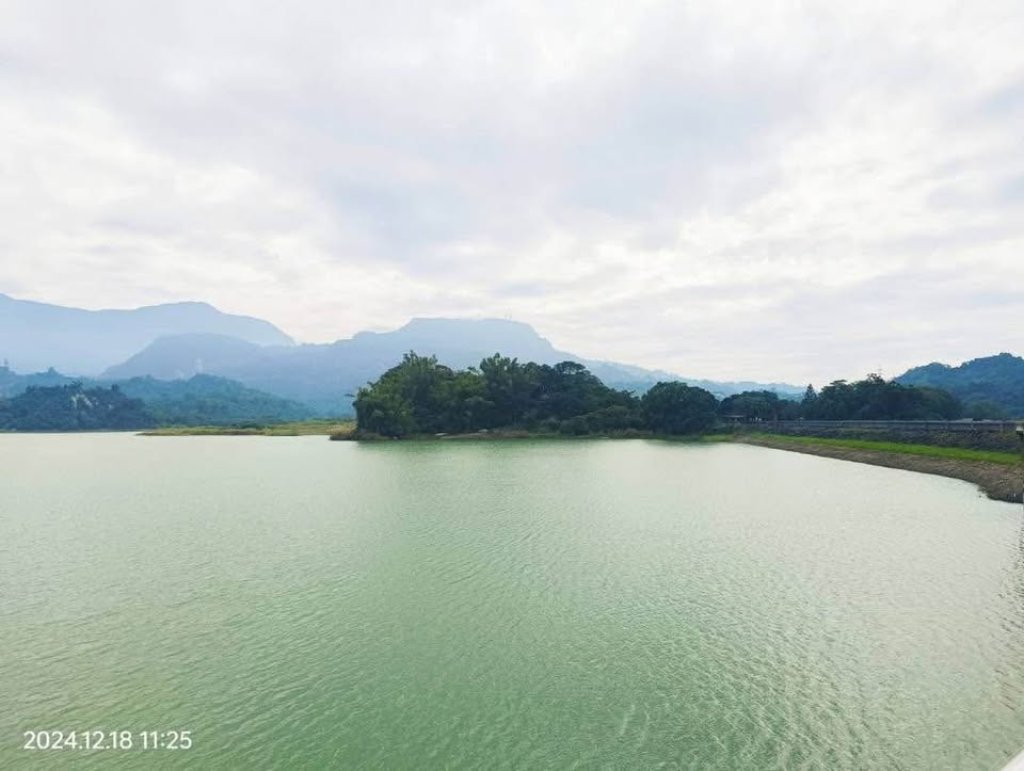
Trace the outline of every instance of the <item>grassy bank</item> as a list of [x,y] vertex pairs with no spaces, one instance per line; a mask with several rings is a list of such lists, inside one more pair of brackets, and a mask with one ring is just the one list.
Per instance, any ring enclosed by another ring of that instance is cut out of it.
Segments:
[[1011,502],[1021,502],[1024,483],[1024,465],[1019,454],[993,451],[871,440],[826,438],[759,433],[737,433],[706,438],[712,441],[733,441],[776,449],[791,451],[954,478],[975,483],[990,499]]
[[321,420],[308,420],[295,422],[260,425],[222,426],[179,426],[165,427],[142,432],[144,436],[299,436],[314,435],[337,436],[340,438],[347,434],[351,434],[355,429],[355,421]]
[[806,446],[822,446],[904,454],[917,456],[972,461],[979,461],[1009,465],[1021,463],[1021,455],[1017,453],[889,441],[787,435],[771,433],[746,433],[734,435],[717,435],[712,438],[720,440],[736,438],[740,441],[750,438]]

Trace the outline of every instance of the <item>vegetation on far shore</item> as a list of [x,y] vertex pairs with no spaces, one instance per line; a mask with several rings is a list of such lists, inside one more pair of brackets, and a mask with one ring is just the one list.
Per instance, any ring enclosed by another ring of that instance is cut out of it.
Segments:
[[71,379],[52,372],[21,378],[0,367],[0,430],[17,431],[80,431],[148,429],[163,426],[212,426],[266,425],[310,419],[314,411],[306,406],[245,387],[235,381],[207,375],[197,375],[187,380],[161,381],[149,377],[132,379],[114,383]]
[[158,428],[141,432],[145,436],[241,436],[246,435],[269,436],[291,436],[324,435],[342,439],[355,431],[355,420],[341,420],[325,419],[266,424],[219,425],[199,426],[174,426]]
[[[22,393],[0,400],[0,431],[146,430],[155,435],[283,435],[324,434],[337,438],[519,438],[533,436],[685,437],[706,434],[722,423],[765,426],[776,421],[794,421],[785,433],[804,434],[795,421],[894,420],[955,420],[963,414],[963,406],[954,396],[938,388],[901,385],[872,374],[857,382],[836,381],[818,391],[809,386],[801,400],[782,398],[770,391],[748,391],[719,400],[708,391],[679,382],[660,382],[641,394],[609,387],[580,363],[537,364],[495,354],[471,369],[455,370],[439,363],[437,358],[409,353],[376,381],[360,389],[355,400],[356,422],[311,419],[306,407],[216,377],[197,376],[187,381],[164,382],[142,377],[106,387],[75,382],[29,387]],[[916,443],[915,431],[856,431],[818,427],[812,433],[841,441],[887,441],[894,446]],[[936,445],[960,443],[970,449],[1004,452],[1010,448],[1005,436],[980,438],[964,431],[954,442],[931,436],[920,441]]]
[[747,422],[807,419],[830,420],[909,420],[958,418],[963,410],[959,401],[947,392],[935,388],[906,386],[871,375],[858,382],[837,381],[816,392],[810,385],[801,401],[784,400],[771,391],[744,392],[719,401],[708,391],[677,382],[658,383],[641,396],[607,387],[582,365],[571,361],[548,366],[496,355],[483,360],[479,367],[456,371],[439,363],[436,358],[409,353],[375,382],[359,390],[355,403],[357,422],[356,438],[429,436],[491,432],[539,435],[657,435],[672,436],[704,434],[723,418]]

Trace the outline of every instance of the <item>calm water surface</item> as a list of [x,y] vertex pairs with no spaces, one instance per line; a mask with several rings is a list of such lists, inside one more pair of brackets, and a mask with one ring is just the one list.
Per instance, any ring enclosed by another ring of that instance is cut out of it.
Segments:
[[[1024,567],[1021,507],[988,502],[966,483],[760,448],[628,441],[353,444],[311,438],[150,438],[110,435],[0,436],[0,767],[608,768],[997,768],[1024,746]],[[194,747],[187,751],[28,752],[20,749],[25,729],[192,730]]]

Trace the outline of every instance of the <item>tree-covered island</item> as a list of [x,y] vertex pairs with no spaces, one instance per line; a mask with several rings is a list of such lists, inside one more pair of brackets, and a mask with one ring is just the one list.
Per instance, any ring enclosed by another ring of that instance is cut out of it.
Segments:
[[816,393],[810,386],[802,401],[787,401],[768,391],[744,392],[719,401],[709,391],[679,382],[660,382],[641,395],[608,387],[579,363],[568,361],[552,365],[523,362],[497,354],[483,360],[478,367],[458,371],[439,363],[436,357],[409,353],[376,381],[360,389],[354,404],[357,420],[356,437],[404,437],[487,432],[553,435],[697,435],[711,431],[719,420],[768,421],[805,418],[836,420],[887,420],[954,419],[961,415],[961,405],[953,396],[937,389],[906,386],[872,375],[853,384],[838,380]]
[[359,390],[354,404],[359,436],[397,437],[440,434],[461,434],[485,431],[527,431],[532,433],[573,435],[606,434],[634,435],[643,433],[694,434],[709,430],[715,424],[717,401],[710,392],[681,383],[659,383],[641,397],[607,387],[580,363],[564,362],[553,365],[525,363],[497,354],[483,360],[478,368],[455,370],[438,363],[436,358],[409,353],[375,382]]

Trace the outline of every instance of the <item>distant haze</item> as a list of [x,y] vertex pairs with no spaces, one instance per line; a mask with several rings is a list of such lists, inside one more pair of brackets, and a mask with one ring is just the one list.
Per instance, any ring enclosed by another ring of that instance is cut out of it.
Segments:
[[[301,341],[325,343],[427,317],[515,319],[540,330],[558,350],[717,380],[827,381],[878,371],[890,376],[927,361],[959,362],[985,353],[1024,351],[1024,8],[1019,0],[771,3],[585,2],[302,2],[137,3],[12,0],[0,6],[0,293],[93,310],[202,299],[231,314],[267,319]],[[116,362],[81,343],[79,369]]]
[[129,357],[159,337],[192,332],[206,332],[227,335],[258,345],[292,345],[292,340],[274,326],[262,320],[224,314],[206,303],[190,302],[126,310],[91,311],[23,301],[0,295],[0,361],[7,360],[13,369],[25,374],[53,367],[68,375],[95,375]]
[[164,379],[188,378],[202,372],[232,378],[248,386],[307,404],[325,414],[347,414],[351,408],[351,396],[360,388],[400,362],[404,354],[412,350],[424,355],[436,355],[441,363],[456,368],[476,367],[482,359],[497,353],[527,361],[548,364],[569,360],[580,361],[609,386],[642,392],[659,380],[685,379],[722,396],[750,388],[772,387],[787,395],[799,395],[803,388],[781,384],[733,383],[713,382],[613,362],[588,360],[570,352],[560,351],[526,324],[497,319],[415,319],[398,329],[385,333],[364,332],[330,344],[262,347],[249,342],[218,334],[188,334],[160,337],[141,351],[103,373],[105,378],[120,379],[148,376]]

